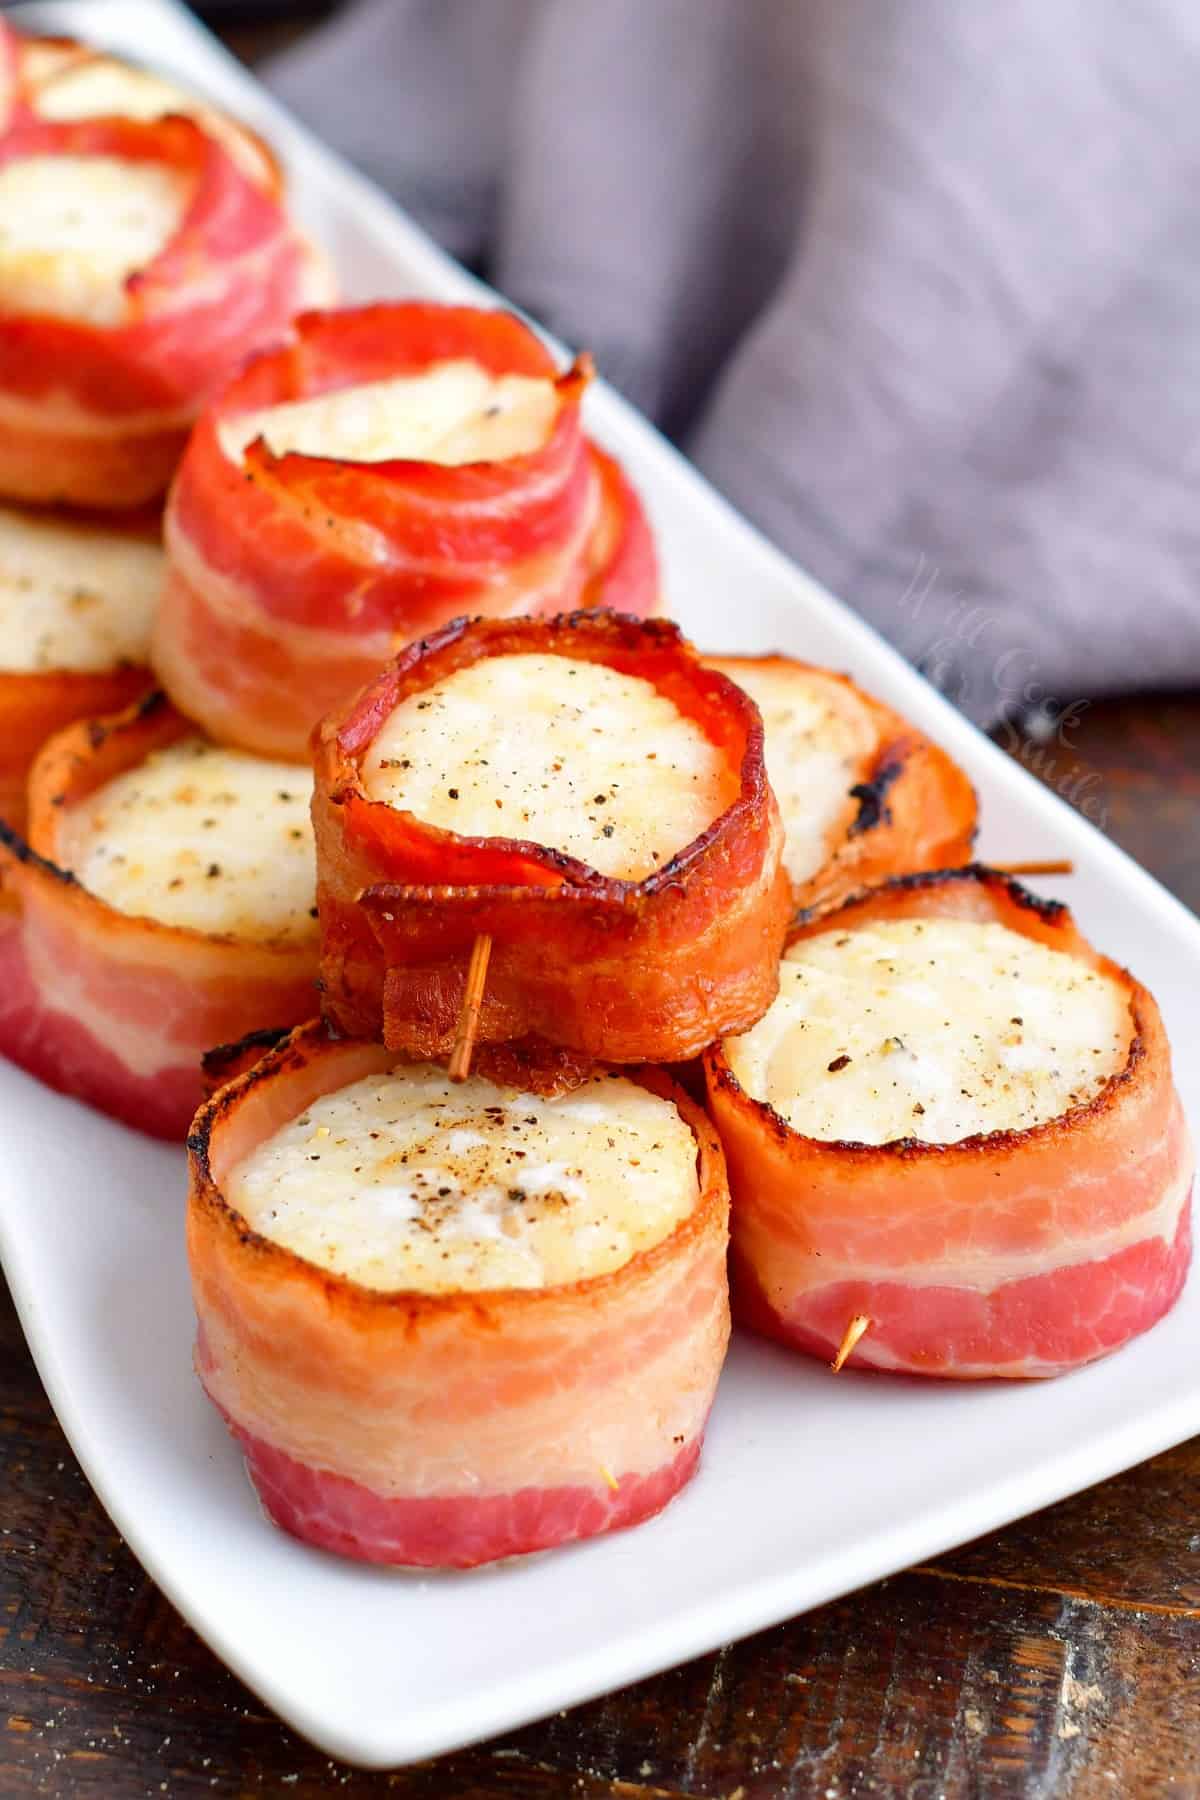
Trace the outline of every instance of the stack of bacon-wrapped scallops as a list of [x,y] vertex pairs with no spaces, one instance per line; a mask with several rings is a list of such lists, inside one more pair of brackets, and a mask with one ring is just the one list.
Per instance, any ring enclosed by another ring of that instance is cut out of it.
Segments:
[[289,217],[279,165],[253,133],[163,81],[67,39],[24,38],[0,20],[0,702],[0,811],[18,828],[23,822],[28,765],[45,738],[68,722],[119,708],[147,689],[150,624],[162,578],[158,507],[202,404],[251,350],[278,340],[298,308],[333,298],[327,265]]
[[[141,1129],[188,1143],[197,1367],[273,1520],[306,1541],[367,1561],[461,1568],[630,1525],[660,1510],[694,1473],[729,1334],[728,1262],[735,1318],[797,1351],[858,1367],[937,1377],[1052,1376],[1116,1348],[1170,1308],[1188,1270],[1191,1152],[1153,997],[1084,941],[1065,909],[968,860],[976,822],[971,785],[940,748],[845,677],[784,658],[704,658],[663,618],[651,527],[625,474],[583,431],[586,358],[562,374],[538,338],[507,313],[413,302],[305,312],[328,284],[322,259],[290,220],[275,159],[247,130],[163,82],[72,44],[6,35],[0,171],[0,434],[3,776],[0,1050],[45,1081]],[[170,479],[162,553],[150,507]]]

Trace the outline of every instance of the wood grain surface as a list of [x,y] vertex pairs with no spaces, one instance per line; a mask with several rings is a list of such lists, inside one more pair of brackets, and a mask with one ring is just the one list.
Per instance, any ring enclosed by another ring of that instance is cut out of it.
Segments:
[[[62,1797],[375,1795],[490,1800],[657,1800],[679,1796],[748,1800],[905,1796],[920,1800],[1015,1796],[1052,1800],[1200,1795],[1200,1439],[949,1556],[666,1674],[471,1751],[390,1775],[367,1775],[328,1761],[276,1722],[210,1654],[147,1579],[94,1500],[48,1407],[5,1290],[0,1316],[0,1794]],[[1200,910],[1200,696],[1100,703],[1046,745],[1016,739],[1005,746],[1056,788],[1068,778],[1080,803],[1187,903]]]

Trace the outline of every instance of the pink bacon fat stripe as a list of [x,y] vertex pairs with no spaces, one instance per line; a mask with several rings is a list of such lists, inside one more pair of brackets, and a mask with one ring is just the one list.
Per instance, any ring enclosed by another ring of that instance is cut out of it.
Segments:
[[233,1166],[320,1097],[394,1065],[395,1057],[380,1046],[332,1038],[316,1023],[303,1026],[217,1093],[198,1113],[191,1136],[188,1244],[198,1322],[196,1365],[201,1381],[242,1447],[250,1476],[270,1519],[294,1536],[361,1561],[461,1569],[639,1523],[661,1509],[693,1475],[729,1332],[725,1260],[728,1194],[721,1148],[706,1116],[659,1071],[640,1070],[634,1079],[675,1104],[696,1138],[700,1196],[694,1209],[666,1237],[609,1273],[563,1286],[440,1293],[375,1290],[323,1269],[253,1232],[223,1198],[222,1185]]
[[192,180],[191,197],[177,232],[152,262],[127,278],[124,317],[110,325],[0,309],[0,493],[19,500],[117,508],[141,505],[165,490],[201,404],[248,352],[282,338],[296,309],[330,298],[333,283],[324,261],[291,222],[279,199],[242,172],[224,147],[185,117],[148,121],[106,118],[59,123],[20,121],[0,141],[0,164],[33,157],[111,157],[175,170]]
[[[462,615],[502,617],[613,605],[642,616],[656,609],[659,595],[654,542],[636,494],[616,463],[587,440],[579,405],[591,370],[586,358],[560,377],[547,350],[519,320],[501,311],[406,301],[299,317],[290,343],[251,362],[200,417],[172,491],[164,529],[170,565],[152,653],[159,677],[178,705],[220,739],[265,754],[302,760],[312,725],[365,683],[405,643]],[[276,457],[261,437],[231,456],[221,430],[243,414],[354,387],[422,374],[455,360],[473,362],[490,376],[555,380],[559,403],[545,443],[525,454],[452,466],[414,459],[367,461],[292,452]]]
[[182,1142],[202,1096],[201,1057],[208,1048],[261,1025],[289,1026],[313,1012],[318,943],[312,941],[251,942],[122,913],[91,893],[60,866],[60,839],[69,810],[95,790],[195,730],[156,693],[112,717],[72,725],[50,740],[35,762],[30,778],[28,840],[0,822],[0,1053],[47,1084],[153,1136]]
[[1124,987],[1134,1028],[1126,1060],[1091,1099],[1029,1129],[990,1132],[945,1145],[908,1139],[877,1145],[812,1139],[795,1131],[767,1104],[751,1098],[735,1079],[721,1045],[705,1055],[710,1105],[728,1160],[733,1201],[731,1267],[736,1318],[764,1335],[829,1361],[854,1316],[871,1321],[850,1359],[851,1367],[959,1379],[1053,1376],[1109,1353],[1162,1318],[1182,1290],[1190,1260],[1193,1153],[1171,1072],[1169,1048],[1157,1005],[1145,988],[1088,944],[1063,906],[1038,900],[1008,878],[974,867],[895,880],[792,932],[789,943],[822,932],[845,932],[878,920],[946,917],[994,922],[1075,958]]

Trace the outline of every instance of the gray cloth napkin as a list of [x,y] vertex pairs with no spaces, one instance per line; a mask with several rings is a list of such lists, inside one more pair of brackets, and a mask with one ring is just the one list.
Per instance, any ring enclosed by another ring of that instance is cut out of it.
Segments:
[[566,340],[593,348],[602,371],[668,431],[748,516],[895,642],[975,718],[1141,687],[1200,683],[1200,8],[1184,0],[1007,0],[1003,7],[948,0],[360,0],[268,70],[277,94],[389,189],[441,242]]

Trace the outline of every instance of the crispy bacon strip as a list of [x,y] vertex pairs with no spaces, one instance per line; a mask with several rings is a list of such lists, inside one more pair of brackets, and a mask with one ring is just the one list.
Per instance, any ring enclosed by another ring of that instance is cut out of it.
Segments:
[[0,940],[0,1052],[48,1084],[152,1135],[181,1141],[201,1097],[201,1056],[211,1045],[230,1041],[255,1026],[290,1026],[313,1011],[316,945],[255,943],[217,936],[120,913],[79,885],[57,862],[61,827],[73,804],[158,750],[194,730],[156,694],[110,719],[75,724],[53,738],[38,758],[30,776],[28,841],[0,824],[0,871],[7,914]]
[[116,119],[20,123],[0,141],[0,164],[24,157],[103,155],[175,168],[193,178],[192,198],[179,230],[157,259],[128,279],[125,318],[113,327],[0,311],[0,493],[18,499],[123,508],[141,504],[165,489],[202,401],[247,351],[280,338],[295,309],[329,293],[329,274],[273,196],[243,173],[226,150],[188,118],[169,117],[151,122]]
[[282,1027],[253,1029],[234,1042],[218,1045],[205,1052],[201,1059],[203,1098],[206,1102],[237,1076],[253,1067],[288,1038],[290,1030]]
[[[482,933],[493,939],[477,1042],[560,1046],[575,1054],[615,1062],[684,1061],[726,1031],[747,1029],[773,999],[789,901],[777,808],[765,776],[758,711],[728,679],[703,667],[674,624],[596,612],[550,620],[458,621],[408,650],[313,735],[316,775],[314,802],[325,1015],[346,1035],[375,1037],[411,1055],[444,1059],[452,1049],[473,945]],[[639,883],[607,878],[560,852],[516,839],[460,837],[365,797],[359,762],[399,701],[484,658],[524,652],[591,659],[650,681],[703,729],[740,770],[740,790],[733,804],[667,864]]]
[[709,659],[712,666],[745,685],[764,711],[769,776],[776,756],[792,755],[788,726],[797,732],[801,773],[806,750],[814,753],[812,779],[791,789],[781,777],[774,780],[785,829],[784,859],[792,876],[794,905],[810,913],[833,906],[850,894],[896,875],[961,865],[969,859],[976,829],[977,801],[967,776],[944,751],[897,713],[861,689],[848,676],[781,656],[747,658],[733,656]]
[[1108,1353],[1151,1326],[1174,1304],[1185,1279],[1191,1251],[1190,1203],[1193,1157],[1170,1066],[1169,1048],[1157,1006],[1148,991],[1086,943],[1064,906],[1038,900],[1011,880],[979,867],[894,881],[795,931],[790,940],[883,919],[953,917],[999,922],[1118,980],[1128,993],[1135,1030],[1126,1063],[1092,1100],[1028,1130],[993,1132],[943,1146],[909,1139],[879,1146],[808,1139],[740,1088],[719,1045],[705,1056],[710,1107],[727,1155],[733,1199],[734,1312],[750,1327],[826,1361],[835,1354],[854,1316],[870,1319],[850,1366],[963,1379],[1055,1375]]
[[28,777],[36,755],[49,737],[75,721],[120,711],[149,690],[153,680],[147,668],[127,665],[100,672],[54,671],[22,673],[0,671],[0,820],[21,834],[26,830]]
[[636,1079],[675,1103],[696,1137],[700,1194],[696,1208],[666,1239],[608,1274],[560,1287],[436,1294],[374,1291],[332,1274],[248,1230],[221,1192],[229,1169],[313,1101],[395,1061],[379,1046],[333,1040],[320,1025],[306,1025],[222,1090],[199,1112],[191,1134],[188,1242],[198,1326],[196,1372],[237,1439],[264,1508],[277,1525],[309,1543],[359,1560],[431,1567],[468,1567],[638,1523],[661,1509],[693,1474],[729,1333],[725,1267],[728,1195],[720,1147],[705,1115],[658,1071],[642,1071]]
[[420,461],[358,462],[296,454],[275,457],[260,439],[234,461],[221,446],[220,426],[242,413],[365,383],[420,373],[444,361],[472,360],[491,374],[556,378],[550,354],[519,320],[503,312],[409,301],[302,317],[291,344],[250,364],[199,420],[171,496],[166,531],[171,566],[154,647],[155,667],[177,704],[219,738],[265,754],[302,758],[313,723],[359,687],[403,644],[463,613],[506,616],[617,602],[628,612],[653,611],[659,593],[653,543],[637,497],[616,464],[584,439],[578,410],[588,367],[558,377],[560,408],[548,441],[535,452],[498,461],[448,467]]

